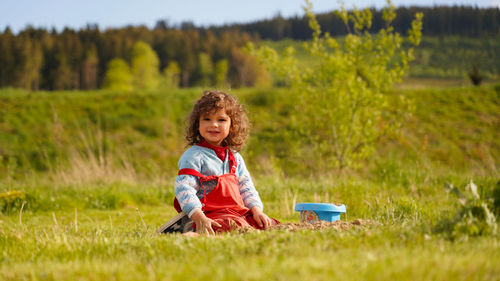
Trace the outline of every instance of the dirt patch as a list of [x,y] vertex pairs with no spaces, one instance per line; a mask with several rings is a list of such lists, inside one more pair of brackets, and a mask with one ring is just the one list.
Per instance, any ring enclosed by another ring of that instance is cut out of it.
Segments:
[[373,221],[367,220],[356,219],[356,220],[350,222],[346,221],[335,221],[333,222],[319,221],[312,223],[285,223],[271,227],[267,230],[286,230],[294,232],[294,231],[307,230],[321,230],[326,229],[333,228],[340,231],[345,230],[352,229],[350,228],[357,227],[371,225]]
[[[333,222],[319,221],[312,223],[284,223],[274,226],[268,228],[264,231],[286,231],[295,232],[303,230],[319,230],[330,229],[332,228],[338,231],[343,231],[348,230],[355,227],[363,227],[374,224],[371,220],[356,219],[350,222],[346,221],[335,221]],[[238,227],[234,227],[236,228],[230,232],[235,233],[244,234],[254,232],[260,230],[250,227],[246,228]],[[184,236],[189,237],[197,237],[201,235],[194,232],[188,232],[183,234]]]

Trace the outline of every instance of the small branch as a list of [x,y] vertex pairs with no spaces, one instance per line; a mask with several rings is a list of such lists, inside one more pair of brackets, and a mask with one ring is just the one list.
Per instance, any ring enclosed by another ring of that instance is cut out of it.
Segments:
[[112,231],[113,228],[113,223],[112,219],[110,215],[108,215],[109,221],[110,223],[110,227]]
[[139,208],[136,208],[136,210],[145,228],[147,231],[147,226],[143,218],[141,212],[140,214]]
[[293,214],[294,210],[297,200],[298,195],[298,191],[297,191],[293,193],[292,204],[292,212]]
[[293,211],[294,207],[292,204],[291,208],[290,208],[289,200],[289,195],[288,197],[289,192],[288,189],[285,193],[284,203],[285,207],[285,209],[284,207],[286,214],[284,215],[289,216],[290,214],[290,210],[291,209],[292,209]]
[[345,22],[344,23],[344,24],[346,28],[348,34],[353,34],[351,30],[349,25],[349,21]]
[[58,222],[56,216],[54,212],[52,212],[52,216],[55,224],[58,229],[59,227]]
[[78,232],[78,217],[77,208],[75,208],[75,232]]
[[23,225],[22,220],[22,214],[24,207],[27,202],[25,201],[24,200],[20,209],[19,218],[19,224],[22,226]]

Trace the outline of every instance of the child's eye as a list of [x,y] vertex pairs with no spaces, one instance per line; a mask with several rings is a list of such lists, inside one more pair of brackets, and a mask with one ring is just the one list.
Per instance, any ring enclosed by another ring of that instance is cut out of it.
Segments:
[[219,119],[219,122],[226,122],[228,120],[226,119],[221,119],[223,118]]

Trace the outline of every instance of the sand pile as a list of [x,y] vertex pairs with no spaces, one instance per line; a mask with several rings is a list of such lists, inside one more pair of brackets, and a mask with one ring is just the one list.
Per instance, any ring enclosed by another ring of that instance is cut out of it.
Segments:
[[350,229],[354,227],[365,226],[372,224],[373,223],[369,220],[356,219],[356,220],[350,222],[346,221],[335,221],[333,222],[319,221],[312,223],[285,223],[275,226],[269,228],[268,230],[286,230],[290,231],[311,230],[321,230],[331,228],[341,231],[342,230],[346,230]]

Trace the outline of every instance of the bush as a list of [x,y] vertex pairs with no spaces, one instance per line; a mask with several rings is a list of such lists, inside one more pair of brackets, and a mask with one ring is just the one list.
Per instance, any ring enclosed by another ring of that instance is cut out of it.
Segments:
[[[374,151],[376,142],[383,136],[392,134],[397,131],[405,118],[412,110],[411,103],[402,97],[394,104],[388,94],[394,83],[399,82],[407,70],[409,61],[413,60],[413,49],[402,50],[403,39],[393,29],[390,24],[395,17],[395,7],[391,4],[383,11],[387,25],[374,36],[369,32],[373,15],[369,9],[361,11],[354,9],[350,14],[343,7],[339,14],[349,32],[343,42],[337,41],[327,33],[322,35],[320,27],[312,10],[312,4],[307,0],[305,9],[313,35],[312,41],[305,44],[305,48],[317,63],[306,66],[300,65],[293,48],[286,49],[281,59],[275,50],[267,47],[256,50],[250,47],[266,66],[275,71],[286,80],[296,101],[297,109],[290,118],[292,127],[290,131],[294,132],[292,139],[294,143],[286,143],[290,146],[302,147],[296,156],[308,163],[307,159],[316,159],[308,168],[315,169],[322,166],[326,169],[336,168],[340,169],[359,166],[360,160],[365,159]],[[418,45],[421,37],[422,14],[417,14],[409,33],[408,40],[414,45]],[[324,162],[318,163],[318,158]]]
[[[491,203],[495,202],[494,208],[498,208],[496,205],[500,198],[481,198],[478,192],[477,186],[471,181],[465,188],[466,192],[464,195],[458,188],[449,183],[445,183],[445,190],[449,193],[454,194],[458,200],[459,206],[453,218],[444,220],[438,223],[435,231],[447,234],[449,238],[454,239],[465,237],[473,236],[496,235],[498,226],[495,214],[494,215],[495,209],[491,210]],[[500,182],[498,182],[496,187],[495,196],[500,196],[498,191]]]
[[27,197],[25,193],[16,190],[12,190],[4,193],[0,193],[0,213],[4,213],[7,214],[15,211],[20,209],[26,202]]
[[472,63],[472,69],[473,70],[469,71],[468,75],[473,85],[478,86],[480,85],[483,79],[483,77],[475,63]]

